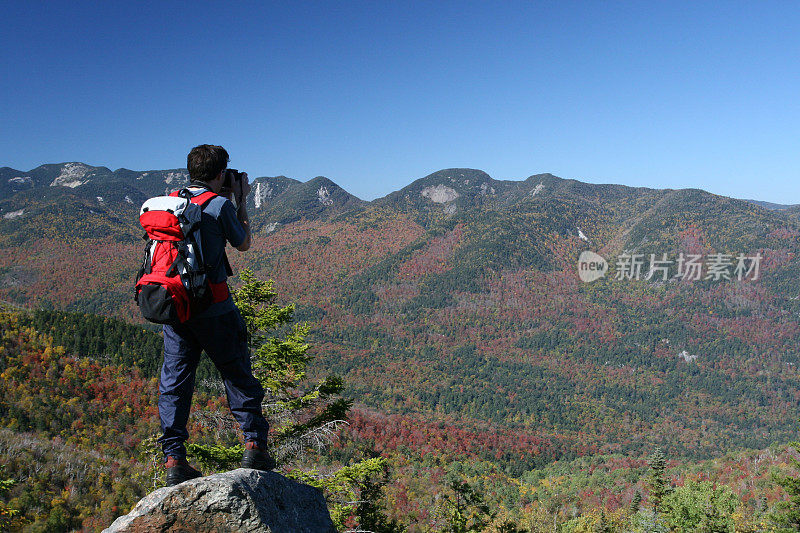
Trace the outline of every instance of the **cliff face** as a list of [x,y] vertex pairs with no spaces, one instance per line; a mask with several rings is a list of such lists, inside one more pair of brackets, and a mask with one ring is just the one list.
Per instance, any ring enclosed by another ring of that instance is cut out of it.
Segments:
[[172,487],[158,489],[139,501],[129,514],[118,518],[104,533],[152,533],[172,531],[181,531],[225,533],[336,533],[321,492],[315,488],[295,482],[275,473],[246,469],[237,470],[191,480]]

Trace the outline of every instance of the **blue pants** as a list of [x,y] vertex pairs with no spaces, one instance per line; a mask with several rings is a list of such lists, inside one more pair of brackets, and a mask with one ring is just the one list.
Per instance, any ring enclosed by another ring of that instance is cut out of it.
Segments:
[[185,441],[188,437],[187,426],[194,386],[196,370],[202,349],[206,352],[222,376],[229,406],[233,415],[241,427],[246,441],[256,441],[262,446],[266,445],[269,426],[262,414],[261,404],[264,394],[262,386],[252,373],[246,327],[237,308],[223,315],[205,318],[195,318],[176,326],[164,325],[164,359],[159,386],[160,395],[158,403],[162,434],[159,440],[164,454],[179,458],[186,457]]

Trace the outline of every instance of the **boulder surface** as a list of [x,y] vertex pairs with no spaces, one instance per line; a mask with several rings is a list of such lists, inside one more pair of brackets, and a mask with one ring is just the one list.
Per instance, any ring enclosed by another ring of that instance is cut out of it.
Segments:
[[232,471],[187,481],[181,484],[156,490],[139,501],[129,514],[119,517],[103,533],[209,532],[220,533],[267,533],[336,533],[322,494],[318,489],[288,479],[276,473],[241,468]]

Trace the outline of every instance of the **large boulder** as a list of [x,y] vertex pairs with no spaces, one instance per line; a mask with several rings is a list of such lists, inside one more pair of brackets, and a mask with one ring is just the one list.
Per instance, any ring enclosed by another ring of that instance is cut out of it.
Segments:
[[172,532],[203,532],[226,533],[264,532],[279,533],[335,533],[335,529],[322,494],[318,489],[292,481],[276,473],[241,468],[236,470],[191,480],[172,487],[158,489],[139,501],[130,513],[117,519],[104,533],[131,532],[141,533]]

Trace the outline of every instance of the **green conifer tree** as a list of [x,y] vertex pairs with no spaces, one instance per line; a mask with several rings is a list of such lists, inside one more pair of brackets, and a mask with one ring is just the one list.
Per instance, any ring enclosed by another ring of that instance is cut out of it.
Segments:
[[382,503],[383,497],[383,488],[389,479],[389,471],[385,460],[381,459],[382,475],[367,475],[358,480],[359,489],[359,502],[356,507],[355,513],[360,529],[377,533],[402,533],[406,529],[395,520],[386,518]]
[[649,493],[649,500],[653,508],[656,513],[660,512],[663,498],[669,493],[670,489],[666,475],[666,457],[660,448],[656,448],[648,461],[650,472],[648,477]]
[[642,495],[641,491],[637,490],[634,495],[631,502],[629,510],[631,515],[636,514],[639,510],[641,503],[642,499]]
[[[488,505],[484,502],[483,495],[474,487],[462,480],[452,480],[449,487],[453,495],[445,494],[442,498],[443,508],[447,524],[445,531],[449,533],[463,533],[479,531],[483,531],[494,518],[496,513],[492,513]],[[504,527],[513,526],[513,524],[505,524]]]

